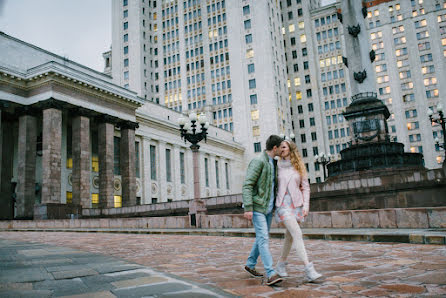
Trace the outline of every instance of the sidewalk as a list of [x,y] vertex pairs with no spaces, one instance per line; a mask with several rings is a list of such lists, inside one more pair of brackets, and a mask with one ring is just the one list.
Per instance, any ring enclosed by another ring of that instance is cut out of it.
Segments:
[[0,239],[0,297],[97,297],[101,298],[116,297],[141,297],[145,296],[158,297],[234,297],[229,294],[213,287],[193,282],[171,274],[160,272],[144,266],[128,262],[111,256],[82,251],[75,249],[51,245]]
[[[446,229],[378,229],[374,228],[352,229],[343,229],[322,228],[318,229],[302,229],[305,239],[311,239],[330,240],[353,241],[386,242],[393,242],[419,244],[433,244],[446,245]],[[71,232],[122,233],[145,234],[160,234],[183,235],[219,236],[236,237],[255,237],[254,228],[223,229],[157,229],[105,228],[26,228],[22,229],[4,229],[0,231],[28,231],[51,232]],[[283,238],[285,229],[272,229],[270,233],[271,238]]]

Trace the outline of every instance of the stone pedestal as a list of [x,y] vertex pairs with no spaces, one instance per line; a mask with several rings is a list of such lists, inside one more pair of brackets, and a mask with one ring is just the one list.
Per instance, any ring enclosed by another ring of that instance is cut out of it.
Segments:
[[43,121],[42,132],[43,136],[42,151],[42,204],[49,203],[60,203],[61,199],[61,163],[62,117],[62,111],[54,108],[51,108],[43,110]]
[[98,125],[98,140],[99,162],[99,208],[110,208],[114,207],[114,189],[113,185],[114,179],[114,124],[105,122]]
[[123,207],[132,206],[136,206],[136,187],[135,164],[135,130],[131,128],[125,127],[121,127],[121,140],[120,144],[121,150],[120,149],[121,157],[121,170],[122,192],[122,199]]
[[90,150],[90,119],[83,116],[78,116],[73,119],[72,126],[72,144],[73,160],[72,183],[73,198],[72,203],[75,205],[80,205],[85,208],[90,208],[90,175],[91,171]]
[[18,151],[17,188],[16,192],[17,210],[16,218],[25,219],[31,219],[33,216],[33,208],[35,200],[35,185],[36,179],[35,175],[36,171],[36,142],[37,138],[36,123],[36,117],[29,115],[24,115],[19,118]]

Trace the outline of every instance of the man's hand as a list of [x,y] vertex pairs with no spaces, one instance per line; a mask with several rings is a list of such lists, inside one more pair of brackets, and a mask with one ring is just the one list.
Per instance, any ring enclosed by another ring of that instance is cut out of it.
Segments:
[[249,212],[244,212],[244,217],[248,219],[249,220],[251,220],[253,216],[253,212],[251,211]]

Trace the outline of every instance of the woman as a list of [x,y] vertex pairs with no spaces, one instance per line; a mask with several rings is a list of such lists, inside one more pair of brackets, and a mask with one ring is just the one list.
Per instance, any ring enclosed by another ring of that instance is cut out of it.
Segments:
[[277,222],[281,222],[285,225],[286,229],[285,241],[282,250],[281,256],[276,267],[276,272],[281,276],[288,276],[286,269],[286,260],[293,245],[296,249],[298,255],[305,265],[305,273],[310,282],[314,281],[322,276],[314,268],[313,263],[309,262],[304,245],[301,230],[299,226],[299,222],[303,222],[309,211],[310,189],[305,166],[295,144],[288,140],[284,140],[281,144],[281,159],[278,163],[278,189],[276,201],[277,210],[275,216]]

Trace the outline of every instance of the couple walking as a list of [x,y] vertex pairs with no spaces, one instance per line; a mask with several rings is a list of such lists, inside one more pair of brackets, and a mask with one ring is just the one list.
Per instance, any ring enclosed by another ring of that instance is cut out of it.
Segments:
[[[276,135],[271,135],[266,142],[266,151],[251,161],[248,167],[243,189],[244,217],[252,221],[255,229],[256,239],[244,269],[254,276],[264,276],[255,269],[259,255],[264,265],[267,285],[272,285],[282,281],[282,277],[288,276],[286,269],[286,260],[293,245],[299,257],[304,263],[306,276],[311,282],[321,277],[315,270],[313,264],[309,262],[304,245],[301,230],[299,225],[309,213],[310,190],[305,167],[295,144]],[[269,248],[269,232],[273,215],[275,210],[275,220],[284,224],[286,231],[285,239],[280,258],[275,268],[273,268],[273,260]],[[274,158],[280,157],[279,162]]]

